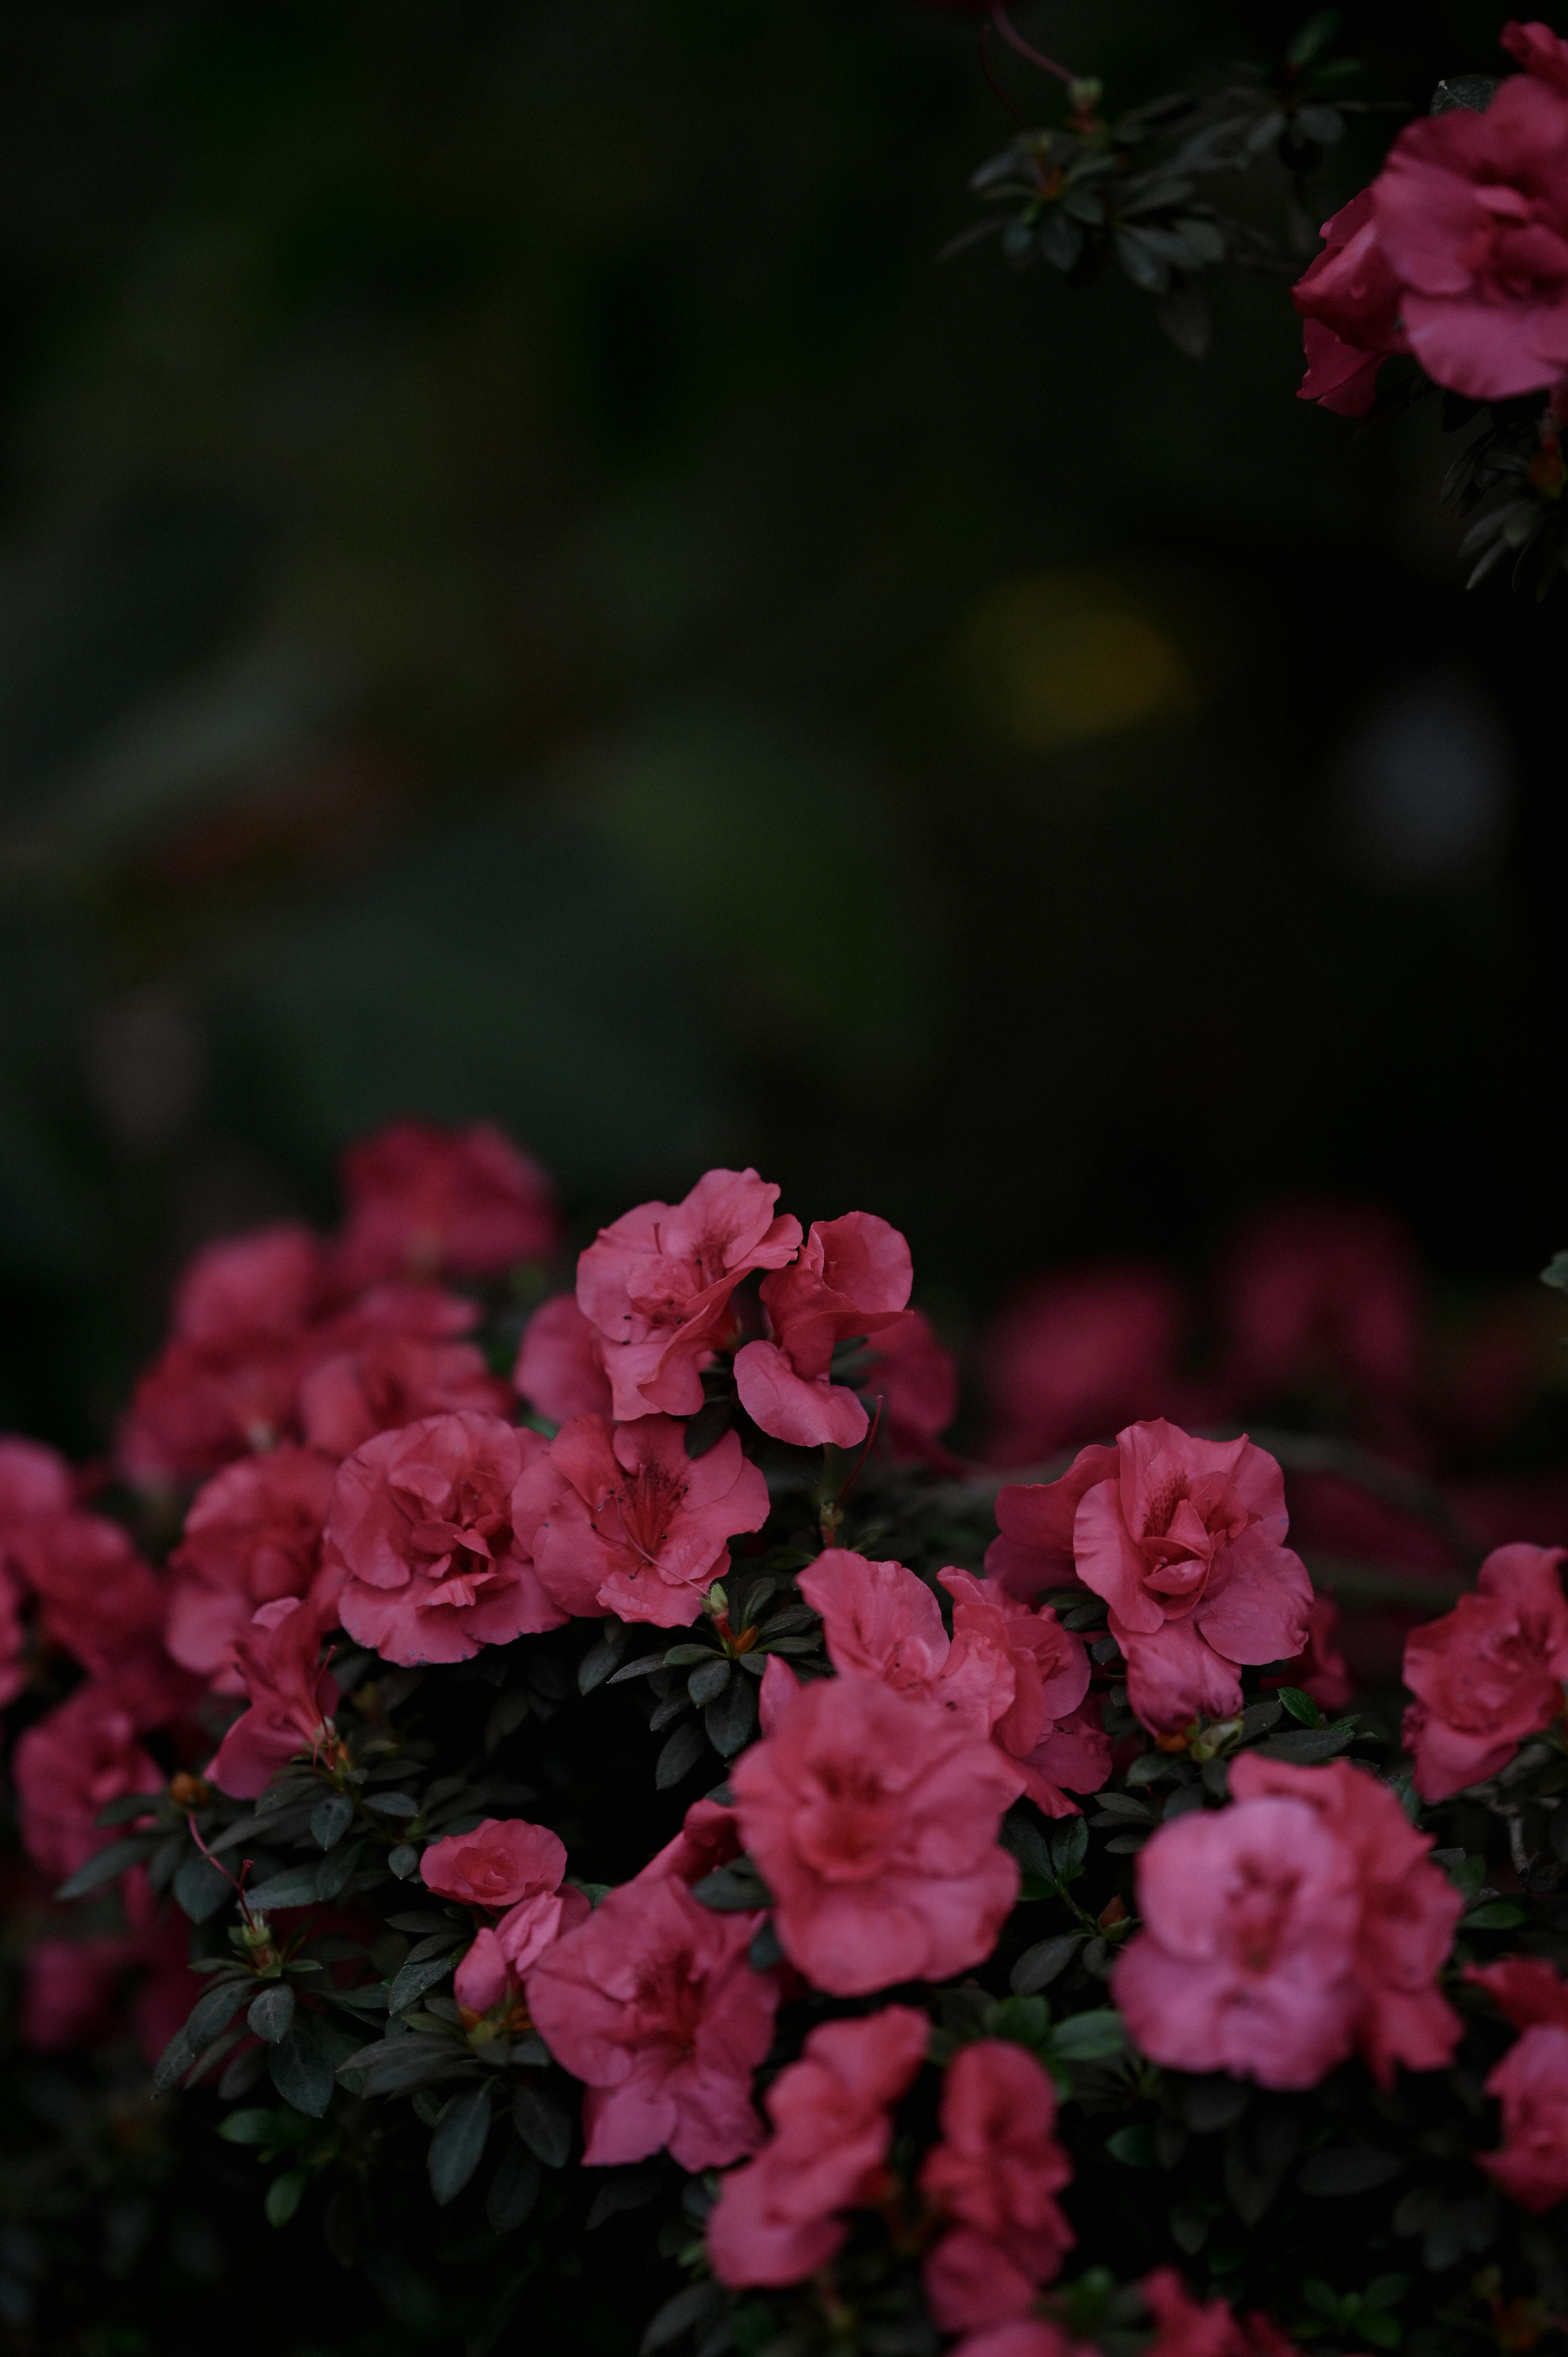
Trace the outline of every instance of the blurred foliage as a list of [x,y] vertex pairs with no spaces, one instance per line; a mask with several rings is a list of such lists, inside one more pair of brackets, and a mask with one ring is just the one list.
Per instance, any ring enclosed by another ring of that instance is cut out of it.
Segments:
[[[400,1112],[501,1118],[558,1169],[580,1230],[716,1157],[756,1159],[809,1211],[870,1205],[898,1222],[954,1318],[1032,1265],[1126,1244],[1190,1254],[1255,1196],[1306,1186],[1383,1193],[1457,1273],[1533,1269],[1552,1246],[1563,1114],[1535,1076],[1554,1065],[1549,960],[1563,829],[1551,622],[1493,597],[1468,600],[1434,494],[1450,451],[1424,414],[1362,437],[1294,402],[1299,339],[1278,279],[1218,286],[1213,352],[1197,366],[1167,347],[1133,288],[1011,278],[989,250],[933,261],[965,217],[964,178],[1009,132],[966,23],[900,0],[736,11],[702,0],[335,0],[306,5],[18,1],[0,30],[0,1421],[98,1446],[178,1256],[199,1236],[284,1207],[320,1211],[343,1139]],[[1359,731],[1434,679],[1471,694],[1512,801],[1465,864],[1417,882],[1368,864],[1346,802]],[[1125,107],[1284,45],[1298,13],[1272,0],[1040,0],[1019,19]],[[1372,89],[1420,98],[1440,75],[1493,64],[1498,12],[1473,0],[1378,0],[1345,24]],[[1335,201],[1363,179],[1387,121],[1358,119],[1323,167]]]

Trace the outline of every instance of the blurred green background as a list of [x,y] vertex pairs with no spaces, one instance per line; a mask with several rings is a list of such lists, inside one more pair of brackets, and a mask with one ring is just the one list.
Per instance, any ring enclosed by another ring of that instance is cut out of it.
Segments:
[[[554,1168],[577,1231],[719,1160],[757,1161],[804,1217],[872,1207],[908,1230],[925,1297],[956,1328],[1030,1268],[1112,1248],[1195,1256],[1255,1200],[1310,1189],[1388,1201],[1453,1275],[1528,1275],[1563,1238],[1559,938],[1564,841],[1561,608],[1464,595],[1439,480],[1452,452],[1424,413],[1365,436],[1294,401],[1300,340],[1280,277],[1229,280],[1207,362],[1177,357],[1133,289],[1011,274],[992,246],[933,260],[972,214],[964,178],[1011,129],[979,70],[974,23],[897,0],[423,0],[16,5],[0,41],[0,1423],[99,1447],[179,1256],[202,1236],[287,1209],[327,1217],[343,1142],[394,1114],[499,1118]],[[1301,11],[1256,0],[1038,0],[1019,21],[1127,102],[1288,38]],[[1348,12],[1370,90],[1423,102],[1438,75],[1495,65],[1498,7],[1414,0]],[[1369,177],[1387,118],[1330,158],[1323,210]],[[1026,103],[1049,96],[1011,60],[997,71]]]

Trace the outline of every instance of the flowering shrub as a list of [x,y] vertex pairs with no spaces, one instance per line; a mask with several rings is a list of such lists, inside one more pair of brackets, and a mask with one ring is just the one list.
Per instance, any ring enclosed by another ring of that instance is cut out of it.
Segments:
[[[1030,2357],[1278,2357],[1286,2351],[1529,2349],[1568,2311],[1559,2203],[1568,2195],[1568,1614],[1558,1548],[1502,1545],[1453,1610],[1410,1634],[1407,1707],[1352,1690],[1333,1614],[1291,1544],[1280,1465],[1247,1436],[1192,1433],[1159,1413],[1000,1485],[949,1448],[954,1372],[917,1312],[903,1238],[860,1211],[802,1227],[756,1172],[710,1171],[682,1201],[628,1211],[519,1329],[511,1261],[554,1249],[555,1214],[536,1168],[497,1138],[400,1128],[349,1157],[350,1213],[336,1242],[281,1228],[199,1254],[121,1434],[119,1487],[98,1490],[34,1442],[0,1441],[0,1542],[11,1772],[23,1850],[59,1899],[28,1954],[21,2035],[41,2053],[104,2039],[128,1984],[158,2106],[265,2166],[255,2196],[289,2248],[315,2237],[425,2336],[479,2357],[592,2261],[648,2296],[647,2349]],[[1245,1363],[1279,1372],[1327,1332],[1361,1379],[1409,1383],[1404,1279],[1322,1327],[1310,1270],[1355,1261],[1357,1229],[1319,1262],[1249,1240]],[[1058,1439],[1075,1412],[1058,1367],[1042,1381]],[[1007,1366],[1039,1364],[1015,1312]],[[996,1403],[1004,1430],[1028,1426],[1024,1397]],[[1116,1393],[1090,1353],[1087,1397]]]

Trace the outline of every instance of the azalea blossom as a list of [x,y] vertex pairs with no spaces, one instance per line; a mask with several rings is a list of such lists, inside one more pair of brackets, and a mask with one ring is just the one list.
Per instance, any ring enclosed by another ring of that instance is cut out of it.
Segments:
[[968,2330],[1026,2313],[1040,2285],[1053,2278],[1076,2239],[1055,2198],[1073,2176],[1070,2159],[1054,2136],[1058,2096],[1049,2074],[1026,2049],[1005,2040],[980,2040],[960,2050],[947,2070],[940,2111],[941,2140],[928,2152],[921,2169],[920,2189],[938,2212],[953,2222],[925,2262],[924,2281],[932,2316],[945,2331]]
[[399,1275],[481,1277],[502,1272],[517,1261],[548,1256],[559,1241],[560,1226],[550,1179],[542,1166],[488,1122],[456,1132],[411,1120],[392,1125],[348,1151],[341,1173],[349,1212],[333,1256],[339,1281],[350,1288]]
[[1496,1549],[1480,1567],[1475,1593],[1463,1597],[1450,1613],[1412,1631],[1405,1645],[1404,1679],[1415,1698],[1404,1715],[1404,1741],[1415,1759],[1414,1782],[1423,1800],[1437,1802],[1495,1774],[1511,1760],[1528,1736],[1546,1730],[1564,1711],[1563,1680],[1568,1679],[1568,1610],[1560,1569],[1568,1551],[1518,1544]]
[[884,1220],[854,1211],[833,1221],[814,1223],[795,1261],[762,1280],[761,1296],[772,1339],[747,1343],[737,1354],[734,1370],[741,1404],[762,1431],[794,1445],[853,1447],[864,1438],[869,1426],[866,1410],[853,1390],[829,1380],[834,1346],[858,1337],[874,1336],[894,1326],[908,1304],[913,1266],[906,1239]]

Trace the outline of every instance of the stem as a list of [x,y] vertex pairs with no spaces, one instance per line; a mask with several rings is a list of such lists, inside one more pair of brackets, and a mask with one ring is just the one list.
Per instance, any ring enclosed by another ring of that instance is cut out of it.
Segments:
[[253,1928],[254,1922],[245,1894],[244,1881],[252,1863],[249,1858],[242,1860],[240,1876],[238,1880],[221,1861],[210,1851],[199,1832],[193,1814],[188,1814],[188,1826],[190,1835],[203,1857],[213,1865],[236,1891],[242,1916],[248,1930]]
[[993,95],[1016,122],[1027,129],[1032,128],[1029,120],[1009,97],[997,80],[992,68],[989,53],[989,40],[993,27],[988,23],[982,26],[981,36],[980,59],[983,75]]
[[1004,0],[995,0],[992,14],[992,21],[1002,37],[1017,53],[1059,80],[1070,88],[1077,78],[1065,68],[1024,40],[1012,25]]

